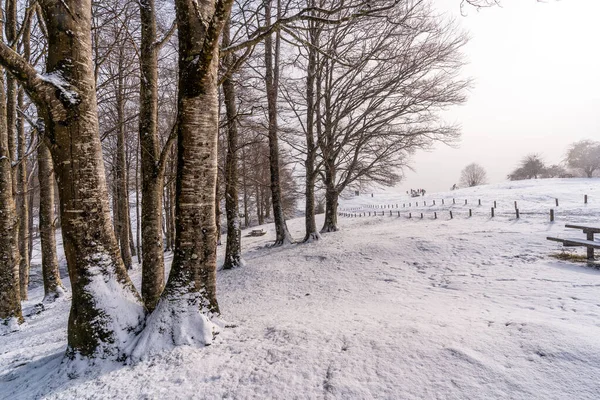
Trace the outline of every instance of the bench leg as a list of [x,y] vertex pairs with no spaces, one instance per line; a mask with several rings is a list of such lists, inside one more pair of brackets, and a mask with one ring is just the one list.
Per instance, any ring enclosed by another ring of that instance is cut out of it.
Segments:
[[[592,247],[587,247],[587,257],[588,261],[594,261],[594,248]],[[590,232],[588,232],[587,235],[587,240],[593,241],[594,239],[594,233]]]

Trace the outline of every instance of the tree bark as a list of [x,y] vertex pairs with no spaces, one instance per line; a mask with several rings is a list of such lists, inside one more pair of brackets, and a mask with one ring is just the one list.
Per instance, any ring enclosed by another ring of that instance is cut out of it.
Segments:
[[117,193],[116,205],[118,210],[116,224],[117,237],[119,241],[121,253],[125,266],[128,270],[132,268],[132,255],[130,247],[130,224],[128,186],[127,181],[125,123],[125,100],[124,77],[124,62],[123,45],[119,50],[118,80],[116,97],[117,119],[117,138],[115,170],[115,174]]
[[[7,123],[6,118],[0,118],[0,238],[0,325],[9,323],[10,320],[15,320],[19,323],[23,322],[20,297],[19,270],[19,255],[17,239],[17,222],[16,210],[13,195],[13,184],[11,158],[8,136]],[[0,67],[0,116],[6,115],[6,98],[4,74],[4,70]],[[3,39],[3,12],[0,6],[0,43]]]
[[219,311],[216,295],[216,235],[215,206],[217,167],[218,110],[217,87],[218,39],[232,4],[229,0],[215,3],[211,0],[176,0],[176,13],[179,32],[179,79],[177,129],[176,219],[176,232],[174,258],[167,283],[156,308],[149,319],[134,355],[139,356],[181,344],[210,344],[217,328],[209,319]]
[[[293,242],[286,223],[282,205],[281,194],[278,137],[277,106],[278,83],[279,77],[279,33],[277,33],[275,43],[275,51],[273,51],[273,41],[271,35],[265,37],[265,79],[267,92],[268,110],[268,136],[269,142],[270,182],[274,221],[276,232],[276,238],[273,246],[279,246]],[[272,0],[265,0],[265,17],[267,26],[271,26]],[[280,7],[278,7],[278,14],[280,11]]]
[[[141,80],[140,89],[140,108],[139,129],[141,153],[142,197],[142,295],[147,308],[153,311],[164,287],[164,265],[162,225],[162,218],[165,160],[161,161],[161,155],[158,132],[158,54],[155,7],[154,0],[140,0],[141,34],[140,61]],[[165,208],[166,214],[165,228],[167,239],[167,249],[171,249],[171,231],[170,204],[166,203]],[[162,152],[169,152],[171,147],[166,145]],[[166,192],[169,197],[169,187]]]
[[[315,184],[318,172],[316,171],[315,164],[317,153],[317,148],[314,137],[315,95],[316,62],[318,43],[319,29],[315,22],[309,22],[310,26],[309,32],[310,42],[308,49],[308,56],[306,86],[307,105],[306,124],[306,141],[307,143],[305,165],[306,174],[305,183],[305,233],[304,242],[309,242],[319,240],[320,236],[317,230],[315,215]],[[310,1],[308,6],[314,6],[314,2]]]
[[64,288],[60,278],[59,265],[57,253],[54,222],[55,218],[54,211],[54,177],[52,161],[50,151],[43,141],[38,147],[38,176],[40,191],[39,224],[39,228],[41,244],[42,266],[43,281],[44,287],[44,302],[52,302],[64,294]]
[[59,192],[63,240],[72,288],[72,302],[68,326],[68,356],[73,357],[80,356],[119,359],[140,328],[144,317],[144,308],[138,295],[126,272],[112,227],[98,125],[98,117],[91,42],[91,0],[65,0],[59,1],[44,0],[40,3],[48,34],[48,54],[46,62],[46,75],[40,76],[35,69],[4,44],[0,42],[0,61],[22,84],[46,121],[46,139],[52,155]]
[[217,178],[215,198],[215,214],[216,232],[216,236],[217,244],[219,247],[222,243],[221,239],[222,235],[221,230],[221,218],[222,214],[221,207],[221,194],[220,187],[221,183],[220,181],[221,179],[219,173],[217,173]]
[[333,232],[338,231],[337,222],[337,211],[339,195],[336,190],[328,186],[326,192],[326,200],[325,219],[324,224],[321,230],[321,233]]
[[[238,139],[237,114],[235,86],[231,76],[227,76],[222,83],[227,120],[227,150],[225,170],[225,202],[227,222],[227,239],[225,257],[223,269],[231,269],[242,266],[243,262],[241,254],[241,225],[239,213],[238,184],[238,159],[237,155]],[[223,35],[222,46],[227,47],[230,43],[230,28],[229,23],[224,28]],[[235,63],[234,55],[227,55],[224,61],[226,68],[231,68]]]

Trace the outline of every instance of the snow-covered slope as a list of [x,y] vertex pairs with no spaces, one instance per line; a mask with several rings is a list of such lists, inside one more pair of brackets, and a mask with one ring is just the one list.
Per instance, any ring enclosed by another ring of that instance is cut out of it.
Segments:
[[[399,204],[402,216],[385,217],[340,218],[341,231],[327,235],[318,243],[273,249],[265,247],[274,237],[273,226],[266,226],[267,236],[243,239],[246,268],[218,272],[219,299],[224,318],[234,327],[225,329],[212,346],[204,348],[182,347],[131,366],[101,364],[85,371],[60,364],[66,341],[67,302],[61,302],[38,314],[29,316],[21,331],[0,337],[0,399],[42,398],[249,399],[600,399],[600,294],[600,271],[592,266],[556,260],[549,255],[562,251],[559,244],[544,240],[547,235],[582,235],[565,229],[563,223],[577,220],[600,223],[600,179],[530,181],[467,189],[410,200],[390,190],[343,201],[342,208],[374,210],[366,205]],[[425,219],[407,219],[401,203],[425,200]],[[33,290],[25,311],[31,313],[43,295],[40,288]],[[296,237],[302,237],[303,220],[288,223]],[[523,213],[536,212],[516,220],[513,213],[515,199]],[[487,212],[495,199],[500,215],[491,220]],[[545,210],[557,208],[557,221],[550,224]],[[437,220],[431,219],[433,199],[440,215]],[[452,208],[456,214],[452,221],[446,213]],[[583,194],[589,194],[589,204],[583,205]],[[467,218],[468,207],[473,209],[473,218]],[[482,207],[475,205],[481,197]]]

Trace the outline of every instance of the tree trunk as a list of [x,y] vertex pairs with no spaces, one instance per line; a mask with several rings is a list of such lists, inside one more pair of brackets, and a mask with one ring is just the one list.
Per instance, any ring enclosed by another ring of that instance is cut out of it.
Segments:
[[339,195],[336,190],[328,186],[326,192],[326,202],[325,219],[324,224],[321,230],[321,233],[333,232],[338,231],[337,222],[337,215],[338,199]]
[[[29,243],[30,228],[29,223],[29,203],[27,171],[27,147],[24,122],[24,118],[20,115],[17,119],[18,144],[17,151],[19,163],[17,170],[17,202],[19,225],[19,243],[20,263],[19,267],[20,289],[21,300],[28,300],[28,295],[29,273],[30,272]],[[17,103],[20,110],[24,108],[23,90],[19,90]]]
[[220,246],[221,244],[221,218],[222,214],[220,201],[221,201],[220,185],[221,185],[220,181],[221,179],[219,174],[217,172],[217,178],[215,198],[215,215],[216,231],[216,235],[217,245]]
[[[17,238],[17,222],[16,210],[13,195],[13,184],[11,158],[7,127],[5,118],[0,118],[0,214],[3,218],[0,218],[0,325],[9,324],[11,320],[15,320],[19,323],[23,322],[21,307],[19,276],[19,256]],[[4,75],[4,70],[0,67],[0,116],[6,115],[6,97]],[[0,6],[0,41],[3,41],[3,12]]]
[[50,151],[43,141],[38,148],[38,176],[40,191],[39,224],[39,228],[41,244],[42,266],[43,281],[44,287],[44,302],[52,302],[56,299],[64,294],[64,288],[60,278],[59,267],[56,244],[54,220],[54,177],[53,168]]
[[[316,61],[319,32],[315,22],[310,22],[309,34],[311,43],[308,49],[308,57],[306,87],[307,105],[306,128],[307,152],[305,162],[306,177],[305,180],[305,202],[305,236],[304,241],[309,242],[319,240],[320,236],[317,230],[315,215],[315,183],[317,175],[315,164],[317,152],[317,148],[314,137],[315,97],[314,91],[316,72]],[[310,1],[308,6],[314,6],[314,2]]]
[[[241,225],[239,213],[238,186],[238,160],[237,153],[238,139],[236,99],[234,82],[229,75],[223,82],[223,89],[227,120],[227,150],[225,170],[225,202],[227,222],[227,239],[225,256],[223,269],[231,269],[243,266],[243,262],[241,254]],[[230,29],[229,23],[224,27],[222,44],[226,48],[230,43]],[[227,68],[232,67],[236,61],[232,55],[227,55],[224,61]]]
[[132,256],[130,248],[130,224],[126,161],[125,114],[124,67],[124,61],[123,47],[121,47],[119,56],[118,77],[118,86],[116,96],[117,118],[117,139],[115,177],[118,196],[116,200],[118,212],[118,219],[116,219],[117,237],[120,243],[121,254],[126,268],[131,270],[132,266]]
[[156,308],[148,320],[147,327],[142,334],[135,355],[140,356],[181,344],[194,344],[206,345],[212,342],[216,326],[210,320],[211,316],[219,312],[216,296],[216,235],[215,206],[217,166],[218,109],[217,88],[218,38],[229,13],[231,2],[215,3],[209,0],[175,0],[179,36],[179,81],[177,127],[177,141],[178,145],[176,187],[176,232],[174,258],[167,283]]
[[258,225],[263,225],[264,223],[264,216],[262,206],[263,208],[263,202],[261,194],[261,189],[258,183],[255,186],[256,197],[256,201],[257,215]]
[[[141,75],[140,94],[140,110],[139,129],[141,153],[142,197],[142,293],[146,306],[150,311],[155,308],[165,284],[164,275],[164,265],[163,236],[161,232],[165,167],[166,160],[160,161],[161,155],[158,133],[158,55],[155,7],[154,0],[140,0],[141,31],[140,66]],[[171,207],[169,199],[165,207],[165,228],[167,243],[167,250],[171,250]],[[170,146],[166,146],[161,152],[170,152]],[[169,197],[170,191],[168,187],[166,193]]]
[[0,61],[19,79],[46,121],[46,137],[53,159],[59,191],[63,241],[72,289],[72,302],[68,326],[68,355],[117,359],[121,357],[140,327],[144,317],[144,308],[126,272],[112,227],[98,125],[96,94],[92,58],[91,33],[91,0],[63,0],[59,2],[46,0],[40,2],[48,34],[47,74],[41,77],[35,69],[4,44],[0,42]]
[[[16,130],[17,110],[17,81],[13,75],[7,72],[6,83],[6,123],[8,139],[8,151],[11,163],[17,162],[17,134]],[[7,42],[11,44],[14,51],[17,50],[17,0],[6,0],[6,36]],[[17,182],[17,174],[12,173],[13,185],[12,191],[16,199],[18,193]]]
[[[270,182],[274,221],[276,232],[276,238],[273,246],[278,246],[294,242],[287,227],[283,210],[281,191],[279,168],[278,128],[277,115],[277,103],[279,72],[279,44],[280,42],[279,33],[276,33],[275,50],[273,53],[273,42],[270,34],[265,39],[265,59],[267,99],[268,103],[268,117],[269,121],[268,126],[269,151],[270,171],[271,178]],[[271,24],[272,0],[265,0],[265,17],[267,26]],[[280,7],[278,7],[278,13],[280,13]]]
[[[243,174],[242,179],[243,191],[244,213],[244,228],[248,228],[250,224],[249,207],[249,203],[247,182],[247,175],[245,153],[244,147],[242,147],[242,172]],[[241,231],[240,234],[241,236]]]

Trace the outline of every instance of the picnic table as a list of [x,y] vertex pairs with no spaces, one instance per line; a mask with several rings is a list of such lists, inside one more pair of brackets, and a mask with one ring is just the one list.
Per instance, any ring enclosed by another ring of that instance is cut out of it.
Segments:
[[600,227],[597,227],[586,225],[566,224],[565,227],[567,228],[580,230],[586,234],[586,239],[574,238],[569,238],[565,239],[553,237],[547,237],[547,240],[549,240],[563,243],[563,246],[576,247],[587,247],[587,259],[590,261],[594,261],[594,249],[600,249],[600,241],[594,240],[594,234],[600,233]]
[[256,229],[250,231],[247,236],[251,237],[262,236],[266,234],[267,232],[262,229]]

